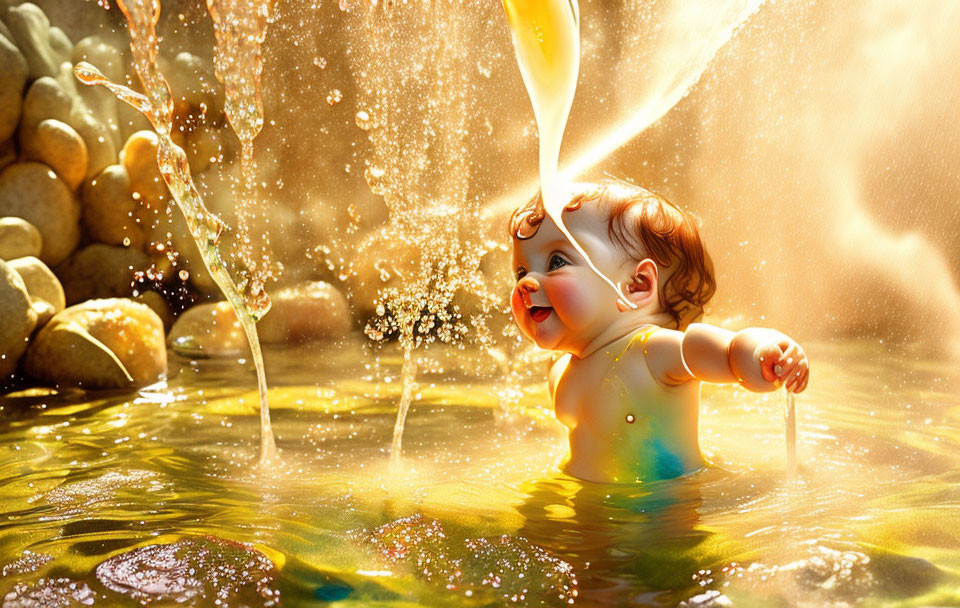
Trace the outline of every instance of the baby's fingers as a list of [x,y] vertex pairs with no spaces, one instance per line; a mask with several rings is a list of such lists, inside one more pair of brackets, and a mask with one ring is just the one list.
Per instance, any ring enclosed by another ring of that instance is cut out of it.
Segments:
[[779,345],[784,349],[778,361],[774,368],[774,372],[779,380],[786,382],[800,363],[803,357],[795,343]]
[[809,376],[809,370],[806,358],[804,358],[796,367],[785,383],[786,390],[797,393],[801,392],[805,388],[807,380]]

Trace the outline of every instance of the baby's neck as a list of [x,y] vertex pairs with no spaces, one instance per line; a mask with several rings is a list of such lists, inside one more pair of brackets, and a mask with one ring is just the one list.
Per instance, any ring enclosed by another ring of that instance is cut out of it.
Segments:
[[662,312],[650,313],[638,311],[621,313],[620,317],[581,349],[580,353],[573,353],[577,358],[584,359],[604,348],[622,339],[644,325],[669,326],[673,321],[669,314]]

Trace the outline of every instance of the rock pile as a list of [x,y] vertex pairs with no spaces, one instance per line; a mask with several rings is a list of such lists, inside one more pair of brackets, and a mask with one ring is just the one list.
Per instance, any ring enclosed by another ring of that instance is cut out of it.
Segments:
[[[196,294],[217,295],[217,290],[202,264],[178,211],[174,212],[156,161],[158,141],[145,119],[102,88],[81,86],[72,73],[75,62],[89,61],[117,83],[133,72],[124,43],[95,35],[74,42],[33,3],[0,3],[0,388],[23,376],[54,385],[105,388],[148,384],[166,373],[166,329]],[[175,86],[175,141],[184,148],[209,208],[231,222],[232,198],[229,175],[235,170],[236,142],[223,114],[223,96],[210,65],[192,54],[181,53],[171,60],[161,59],[161,68]],[[321,282],[306,282],[280,292],[275,311],[264,320],[262,331],[266,341],[280,343],[340,337],[350,330],[351,322],[345,299],[334,287]],[[223,303],[203,305],[179,322],[168,340],[176,344],[204,343],[206,356],[224,355],[243,348],[213,322],[211,311],[224,309]]]

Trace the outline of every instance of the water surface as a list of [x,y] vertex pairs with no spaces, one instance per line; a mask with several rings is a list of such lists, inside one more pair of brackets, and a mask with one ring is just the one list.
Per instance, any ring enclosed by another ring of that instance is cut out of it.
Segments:
[[[272,405],[283,463],[276,471],[259,471],[256,381],[251,368],[236,361],[174,359],[168,382],[131,394],[32,391],[4,398],[0,430],[0,593],[4,606],[57,605],[328,605],[386,606],[585,605],[673,606],[678,605],[915,606],[960,604],[960,461],[960,419],[955,378],[946,362],[870,341],[811,345],[813,382],[797,400],[800,483],[792,488],[784,482],[783,394],[755,395],[730,387],[704,387],[701,425],[702,447],[715,466],[680,480],[635,486],[581,483],[558,472],[565,448],[564,430],[548,415],[542,383],[523,385],[518,407],[497,405],[503,382],[481,378],[470,370],[471,353],[430,351],[407,422],[402,469],[389,469],[388,453],[399,389],[399,356],[385,349],[377,362],[357,345],[267,352]],[[156,565],[190,564],[179,579]]]

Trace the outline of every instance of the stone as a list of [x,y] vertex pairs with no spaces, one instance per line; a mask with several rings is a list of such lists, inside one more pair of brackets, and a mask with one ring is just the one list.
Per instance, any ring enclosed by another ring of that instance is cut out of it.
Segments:
[[42,246],[41,234],[33,225],[19,217],[2,217],[0,221],[0,259],[7,260],[28,256],[39,256]]
[[128,138],[120,154],[120,161],[130,178],[130,188],[135,198],[139,198],[149,207],[153,209],[163,209],[169,196],[167,187],[161,175],[157,161],[158,137],[154,131],[140,131]]
[[273,562],[264,554],[248,545],[208,535],[197,537],[185,537],[173,543],[146,545],[112,556],[99,564],[96,569],[96,577],[104,587],[134,600],[142,605],[158,602],[163,605],[214,605],[262,607],[279,605],[280,593],[276,584],[278,572]]
[[6,23],[28,65],[30,80],[48,76],[56,76],[62,63],[69,61],[70,45],[69,40],[59,28],[51,27],[48,18],[38,6],[28,2],[8,8]]
[[167,331],[172,327],[174,319],[169,305],[164,297],[156,291],[148,290],[141,293],[134,298],[135,301],[146,305],[154,311],[162,321],[165,331]]
[[0,172],[17,160],[17,151],[14,139],[10,139],[0,144]]
[[109,166],[83,185],[82,194],[82,225],[91,239],[105,244],[130,246],[139,249],[144,245],[146,238],[145,226],[140,222],[141,205],[131,194],[128,174],[123,165],[118,164]]
[[232,357],[250,351],[242,329],[228,302],[218,302],[200,304],[190,308],[180,315],[168,334],[168,346],[179,354],[191,357]]
[[262,341],[269,344],[281,344],[295,342],[307,342],[325,339],[342,338],[350,332],[352,325],[350,310],[345,296],[334,286],[322,281],[309,281],[277,290],[271,294],[272,305],[270,310],[258,324],[258,332]]
[[[289,344],[341,338],[350,332],[352,324],[348,305],[344,296],[333,285],[320,281],[310,281],[271,292],[272,308],[257,325],[261,342],[265,344]],[[244,353],[249,349],[242,329],[228,302],[200,304],[187,310],[175,323],[168,336],[168,344],[174,351],[187,356],[226,357]]]
[[0,33],[0,142],[4,142],[12,136],[19,122],[22,108],[22,97],[28,74],[28,68],[26,60],[16,46]]
[[49,118],[55,119],[69,124],[73,101],[53,77],[43,77],[34,81],[28,89],[23,101],[22,126],[29,130],[35,129],[40,122]]
[[66,303],[70,305],[90,299],[126,297],[132,295],[133,291],[134,274],[149,267],[149,258],[145,253],[133,248],[100,244],[91,244],[79,250],[63,263],[54,269],[64,288]]
[[19,137],[22,148],[30,136],[31,131],[45,119],[55,119],[67,124],[82,138],[87,150],[87,169],[85,177],[91,177],[107,166],[116,162],[117,156],[117,133],[107,124],[99,122],[86,108],[79,96],[69,64],[65,64],[61,79],[69,83],[66,88],[59,80],[52,77],[39,78],[28,89],[24,101]]
[[219,121],[223,116],[224,99],[223,88],[215,76],[210,62],[188,52],[179,52],[172,61],[163,60],[161,65],[175,95],[175,103],[179,114],[189,113],[197,118],[203,118],[203,122],[211,123]]
[[5,383],[16,369],[19,361],[27,345],[27,341],[37,323],[37,314],[31,305],[31,300],[23,281],[18,273],[6,262],[0,261],[0,333],[0,384]]
[[211,166],[223,160],[224,147],[222,143],[222,136],[220,130],[209,126],[205,126],[192,131],[188,137],[187,151],[191,170],[196,174],[204,171]]
[[44,325],[51,317],[65,308],[65,297],[63,289],[55,274],[45,264],[35,257],[30,256],[12,260],[8,263],[20,276],[23,281],[34,308],[38,315],[38,326]]
[[92,300],[67,308],[53,317],[35,336],[28,349],[24,363],[24,371],[35,379],[61,387],[72,386],[88,389],[122,388],[152,383],[166,373],[167,363],[162,320],[146,305],[122,298]]
[[10,165],[0,175],[0,217],[7,216],[19,217],[33,224],[42,236],[42,247],[39,258],[52,267],[64,260],[78,245],[80,237],[80,205],[68,186],[46,165],[33,162]]
[[[124,83],[124,60],[123,51],[100,35],[92,35],[82,39],[73,46],[70,57],[73,64],[85,61],[95,66],[112,82]],[[119,101],[105,86],[89,86],[80,84],[75,87],[84,104],[100,122],[108,125],[115,134],[119,143],[118,107]]]
[[78,133],[67,124],[55,119],[45,119],[38,124],[35,130],[25,130],[21,138],[21,145],[26,159],[42,162],[52,168],[71,189],[76,190],[86,175],[88,160],[86,145]]

